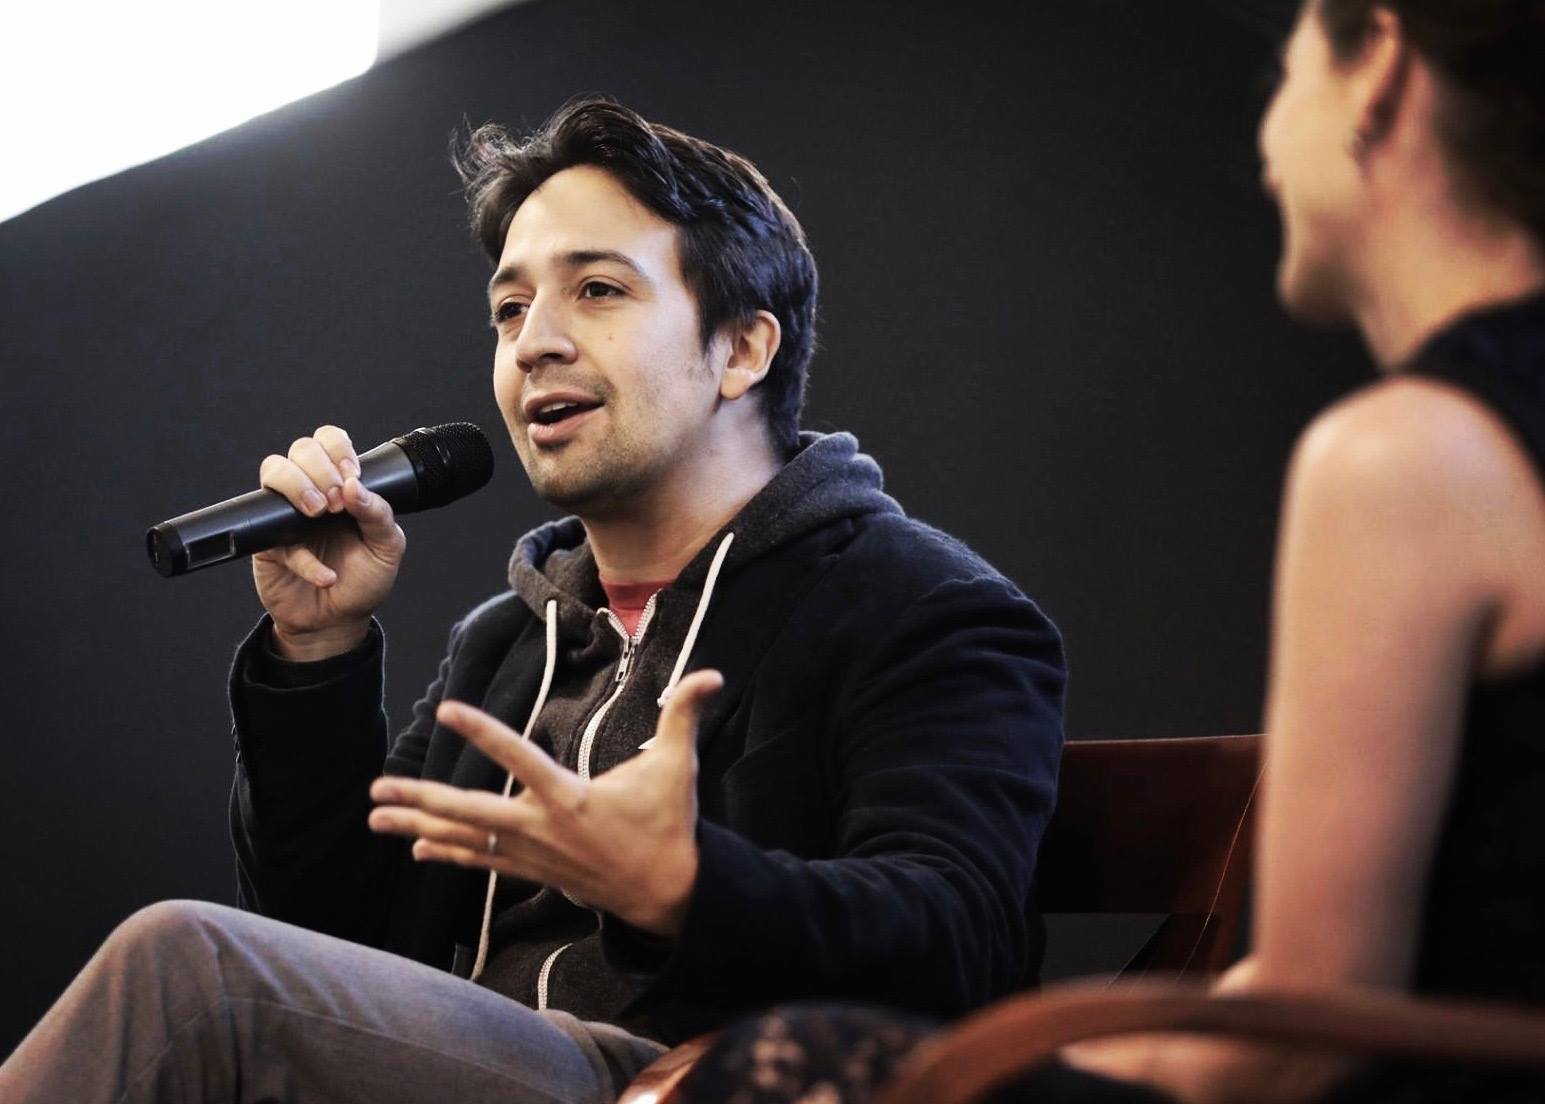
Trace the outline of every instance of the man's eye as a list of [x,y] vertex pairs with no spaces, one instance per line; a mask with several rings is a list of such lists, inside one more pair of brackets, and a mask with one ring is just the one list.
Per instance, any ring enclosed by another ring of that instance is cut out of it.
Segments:
[[515,301],[505,301],[496,306],[491,316],[491,324],[495,326],[518,318],[524,313],[525,304]]
[[581,294],[583,298],[599,298],[619,296],[623,294],[621,290],[615,286],[596,281],[588,281],[581,287]]

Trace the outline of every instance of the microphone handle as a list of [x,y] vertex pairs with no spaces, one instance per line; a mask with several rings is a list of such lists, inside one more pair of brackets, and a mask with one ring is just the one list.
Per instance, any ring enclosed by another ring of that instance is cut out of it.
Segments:
[[[169,578],[281,545],[299,543],[315,535],[320,527],[332,524],[352,524],[353,518],[345,513],[310,518],[293,507],[281,493],[263,488],[172,518],[151,528],[147,534],[148,553],[157,572]],[[384,497],[398,514],[409,513],[419,508],[419,474],[409,453],[390,440],[360,455],[360,480],[367,489]]]

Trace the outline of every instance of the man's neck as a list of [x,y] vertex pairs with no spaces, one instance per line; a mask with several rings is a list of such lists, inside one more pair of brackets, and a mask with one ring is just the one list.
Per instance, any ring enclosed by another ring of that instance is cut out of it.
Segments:
[[740,455],[709,454],[690,470],[678,472],[649,494],[636,497],[626,512],[609,513],[599,518],[581,515],[600,575],[609,582],[619,584],[673,580],[719,530],[776,475],[782,464],[770,448],[757,448]]
[[1424,219],[1410,216],[1405,221],[1411,232],[1386,237],[1384,246],[1371,258],[1364,284],[1369,291],[1354,313],[1375,362],[1386,370],[1398,369],[1431,337],[1463,315],[1486,306],[1520,298],[1545,287],[1545,258],[1530,237],[1520,230],[1468,217],[1450,209],[1443,218],[1429,208]]

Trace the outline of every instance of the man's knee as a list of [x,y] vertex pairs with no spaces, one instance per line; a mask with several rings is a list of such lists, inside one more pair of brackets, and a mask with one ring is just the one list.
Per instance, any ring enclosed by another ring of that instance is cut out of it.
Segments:
[[212,934],[218,932],[222,915],[231,911],[220,906],[189,900],[169,900],[151,904],[132,914],[115,929],[103,946],[103,955],[126,967],[152,970],[168,975],[186,974],[195,960],[209,958],[213,945]]

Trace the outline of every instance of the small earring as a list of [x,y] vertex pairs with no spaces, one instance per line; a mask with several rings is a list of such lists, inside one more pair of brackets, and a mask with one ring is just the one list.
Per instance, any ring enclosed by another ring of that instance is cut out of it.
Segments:
[[1355,130],[1347,141],[1347,155],[1360,165],[1367,161],[1367,155],[1374,146],[1374,138],[1377,133],[1373,124],[1363,124]]
[[1359,127],[1354,132],[1352,136],[1346,144],[1346,151],[1353,161],[1360,165],[1365,162],[1371,145],[1371,135],[1367,127]]

